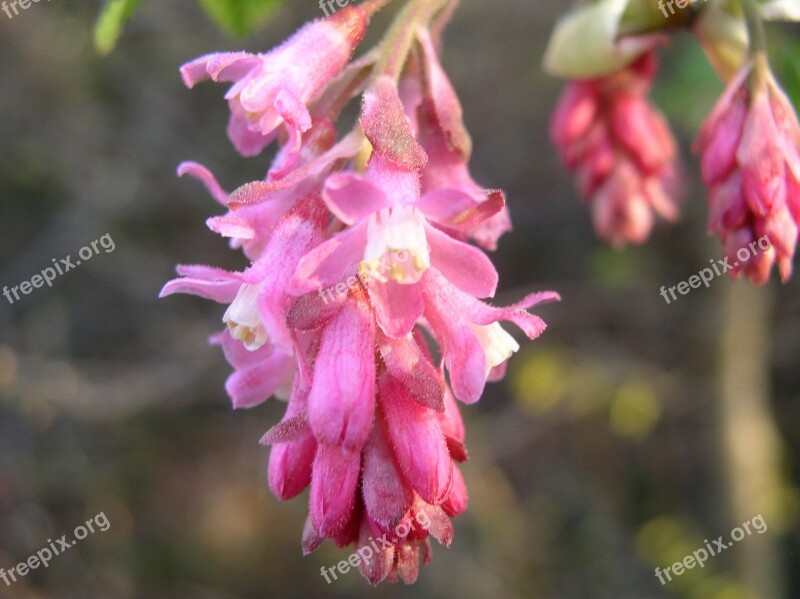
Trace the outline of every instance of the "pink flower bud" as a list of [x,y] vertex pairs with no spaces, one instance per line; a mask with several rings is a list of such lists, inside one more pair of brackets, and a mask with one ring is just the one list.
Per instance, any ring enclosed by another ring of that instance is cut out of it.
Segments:
[[670,222],[678,218],[677,200],[682,193],[677,164],[677,145],[663,116],[652,107],[646,97],[657,70],[655,51],[649,51],[625,69],[600,79],[569,82],[551,119],[551,136],[565,165],[577,175],[579,192],[591,203],[595,229],[598,235],[616,245],[641,244],[648,238],[657,215]]
[[[704,181],[710,188],[708,229],[720,236],[734,276],[744,275],[757,284],[766,283],[773,265],[777,264],[781,278],[785,282],[791,275],[800,219],[800,127],[791,104],[770,73],[761,73],[757,78],[753,65],[748,63],[732,81],[702,128],[694,148],[701,153]],[[736,257],[737,252],[746,250],[750,257],[745,261]],[[754,244],[762,239],[769,240],[769,250]]]

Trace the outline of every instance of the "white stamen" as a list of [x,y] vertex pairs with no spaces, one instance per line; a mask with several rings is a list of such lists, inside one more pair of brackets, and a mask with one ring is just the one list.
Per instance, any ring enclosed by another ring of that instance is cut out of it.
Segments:
[[262,289],[262,285],[243,284],[236,297],[223,316],[223,321],[228,327],[233,337],[243,342],[245,348],[249,351],[255,351],[264,345],[269,339],[267,331],[263,324],[258,305],[258,297]]
[[414,206],[404,205],[383,209],[370,217],[367,226],[367,244],[364,260],[359,268],[383,282],[391,279],[403,284],[417,283],[430,265],[430,256],[423,222],[423,216]]
[[514,338],[507,332],[502,327],[499,323],[493,323],[489,325],[479,325],[469,324],[470,328],[473,332],[481,345],[486,355],[487,367],[487,373],[493,368],[501,364],[512,356],[520,347]]

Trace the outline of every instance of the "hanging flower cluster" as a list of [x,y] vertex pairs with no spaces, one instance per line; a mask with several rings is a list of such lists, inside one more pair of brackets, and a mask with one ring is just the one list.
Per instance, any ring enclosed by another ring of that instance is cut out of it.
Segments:
[[[708,230],[720,236],[732,277],[745,276],[758,285],[767,282],[774,265],[785,283],[791,275],[800,222],[800,127],[795,109],[773,76],[766,56],[762,20],[766,18],[797,20],[796,2],[780,0],[761,6],[755,0],[691,5],[684,10],[663,15],[645,0],[600,0],[572,11],[557,26],[544,61],[548,71],[570,80],[552,118],[552,136],[564,163],[577,175],[580,193],[591,200],[597,234],[617,244],[646,242],[656,213],[667,220],[675,220],[682,187],[676,166],[676,145],[663,118],[643,99],[655,76],[655,47],[662,44],[671,30],[689,29],[698,37],[709,61],[729,86],[699,133],[695,148],[701,155],[702,180],[710,188]],[[754,242],[764,236],[772,243],[766,251],[754,252]],[[755,256],[741,265],[736,256],[745,247]]]
[[568,83],[552,120],[551,134],[564,163],[577,174],[580,193],[590,201],[597,234],[615,245],[642,244],[648,239],[656,214],[669,221],[675,221],[679,214],[677,203],[679,183],[677,164],[677,145],[664,118],[647,100],[647,94],[657,73],[656,51],[651,50],[622,70],[602,78]]
[[[213,338],[235,370],[225,385],[235,408],[253,408],[274,395],[289,401],[284,418],[261,439],[270,446],[269,485],[279,499],[290,499],[310,485],[309,514],[301,542],[307,554],[329,537],[339,546],[365,547],[379,537],[391,539],[372,559],[360,561],[360,571],[373,585],[387,578],[414,582],[420,558],[430,560],[429,535],[448,546],[454,534],[451,519],[467,508],[467,490],[457,464],[467,459],[464,428],[456,400],[469,404],[478,401],[486,383],[503,377],[507,360],[520,346],[501,323],[512,322],[531,340],[542,334],[546,324],[527,309],[559,298],[554,292],[536,293],[509,307],[495,307],[482,300],[494,296],[499,275],[481,248],[492,249],[511,227],[502,192],[477,185],[467,169],[472,149],[457,96],[438,60],[439,34],[453,7],[445,0],[411,0],[399,14],[381,45],[351,63],[351,56],[382,0],[373,0],[308,24],[267,54],[230,53],[206,55],[181,67],[187,87],[208,79],[232,84],[225,97],[231,110],[228,135],[241,156],[256,156],[275,140],[280,146],[264,180],[249,183],[228,194],[204,166],[184,162],[178,172],[198,178],[226,211],[208,220],[209,229],[227,238],[253,263],[241,273],[205,266],[181,266],[161,294],[190,293],[227,305],[224,331]],[[356,97],[361,97],[361,113],[353,130],[341,136],[336,126],[341,110]],[[390,533],[398,524],[409,523],[423,511],[431,525],[400,539]]]
[[[767,68],[751,90],[743,82],[754,73],[754,65],[750,62],[735,77],[702,128],[696,143],[697,150],[701,152],[703,181],[710,189],[708,230],[719,234],[735,275],[742,272],[754,282],[763,283],[768,280],[773,265],[777,264],[781,278],[785,283],[791,275],[800,219],[800,126],[792,106]],[[739,263],[735,253],[741,248],[749,246],[764,235],[771,241],[771,247],[743,264]]]

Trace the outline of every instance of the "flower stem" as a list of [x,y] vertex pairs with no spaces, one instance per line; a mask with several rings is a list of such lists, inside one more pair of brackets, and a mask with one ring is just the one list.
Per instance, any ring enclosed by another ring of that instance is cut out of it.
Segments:
[[759,13],[759,8],[757,0],[740,0],[748,33],[750,54],[754,64],[753,76],[751,84],[755,90],[761,87],[764,82],[768,80],[770,73],[767,54],[766,36],[763,21]]
[[366,13],[369,18],[373,16],[393,0],[368,0],[361,5],[361,6]]
[[409,54],[413,47],[416,27],[430,22],[433,18],[450,0],[411,0],[396,17],[394,22],[385,37],[380,46],[381,57],[374,72],[374,76],[388,75],[395,80],[399,79]]
[[751,56],[755,58],[758,53],[766,53],[766,37],[763,22],[759,13],[759,8],[756,0],[740,0],[745,20],[749,38]]

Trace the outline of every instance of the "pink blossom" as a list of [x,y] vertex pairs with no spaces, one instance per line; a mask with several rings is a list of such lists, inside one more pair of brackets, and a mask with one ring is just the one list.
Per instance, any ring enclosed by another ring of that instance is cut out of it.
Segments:
[[[744,275],[759,285],[767,281],[773,265],[777,264],[782,280],[787,281],[791,275],[800,219],[800,127],[792,105],[768,71],[761,78],[752,64],[747,64],[729,85],[701,130],[695,148],[701,153],[703,182],[710,188],[708,230],[720,236],[734,277]],[[752,255],[745,263],[736,255],[743,247]],[[763,237],[768,241],[769,249],[752,250]]]
[[673,222],[678,216],[677,197],[680,193],[676,145],[665,119],[649,103],[646,96],[657,71],[655,52],[650,51],[624,70],[601,79],[570,82],[564,92],[551,122],[551,135],[566,166],[576,173],[580,194],[591,203],[596,233],[616,245],[641,244],[648,238],[657,216]]
[[367,24],[367,15],[363,9],[350,6],[329,17],[308,23],[280,46],[265,54],[250,54],[243,52],[208,54],[180,67],[184,82],[189,88],[206,79],[234,83],[226,95],[231,112],[228,134],[236,149],[244,156],[257,156],[275,137],[280,126],[285,125],[290,145],[299,146],[299,136],[312,127],[312,118],[307,107],[345,65],[364,34]]
[[[386,333],[395,336],[407,334],[421,315],[422,305],[418,283],[427,269],[435,268],[466,292],[483,298],[494,295],[498,276],[488,258],[477,249],[450,236],[438,227],[463,228],[490,216],[502,207],[502,197],[482,204],[487,210],[477,211],[471,206],[462,206],[470,218],[447,215],[449,207],[460,205],[450,195],[433,192],[420,198],[420,171],[427,162],[427,155],[414,138],[396,88],[391,82],[384,80],[376,83],[376,90],[365,97],[362,125],[373,147],[372,157],[363,176],[352,173],[338,173],[328,178],[322,196],[331,212],[348,228],[310,252],[301,262],[293,283],[293,292],[302,293],[321,287],[327,287],[346,278],[360,268],[374,273],[381,264],[389,266],[389,276],[370,284],[370,294],[378,309],[381,325]],[[411,257],[400,262],[397,257],[401,252]]]
[[[227,95],[233,113],[229,133],[240,153],[254,156],[275,138],[281,145],[265,177],[228,193],[206,167],[184,162],[178,172],[198,178],[226,212],[208,219],[208,227],[242,250],[251,263],[239,273],[206,266],[179,266],[179,277],[163,286],[162,296],[186,292],[224,304],[224,331],[214,337],[234,370],[225,385],[235,408],[253,408],[273,396],[288,401],[284,418],[263,436],[261,443],[270,446],[268,484],[278,499],[290,499],[309,487],[309,513],[302,535],[303,552],[312,552],[327,538],[339,546],[365,547],[380,538],[386,541],[360,569],[369,582],[416,580],[420,566],[432,558],[430,537],[449,547],[455,533],[451,519],[467,510],[466,482],[456,464],[468,459],[465,429],[456,400],[477,402],[486,382],[502,379],[507,361],[520,345],[499,323],[509,320],[532,340],[543,332],[545,323],[528,309],[559,297],[551,292],[530,295],[516,305],[498,309],[480,300],[494,296],[499,278],[491,261],[471,240],[491,250],[510,226],[503,192],[478,186],[468,171],[472,145],[463,123],[461,105],[440,64],[428,29],[414,23],[413,47],[398,78],[372,71],[378,63],[367,58],[345,66],[366,25],[366,11],[348,8],[327,19],[308,24],[283,45],[267,54],[214,54],[186,64],[181,71],[188,86],[206,78],[235,83]],[[364,98],[358,124],[337,142],[335,107],[360,94]],[[347,293],[329,299],[319,291],[350,280]]]

